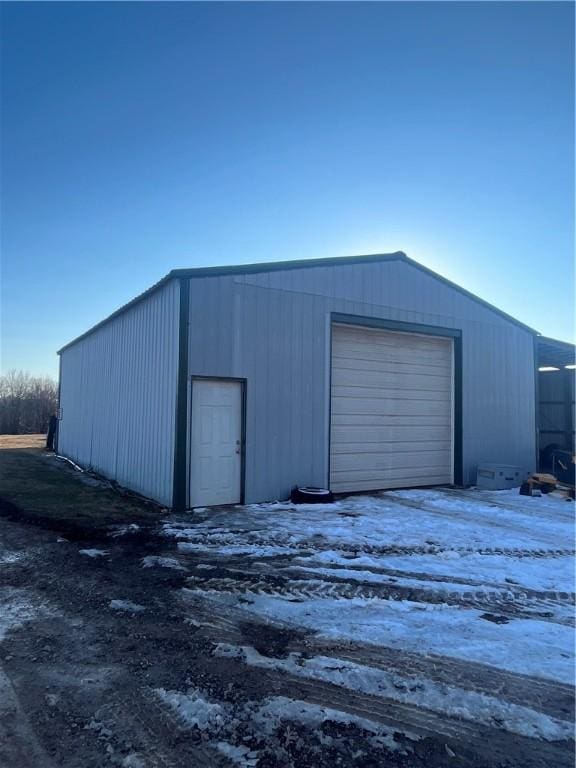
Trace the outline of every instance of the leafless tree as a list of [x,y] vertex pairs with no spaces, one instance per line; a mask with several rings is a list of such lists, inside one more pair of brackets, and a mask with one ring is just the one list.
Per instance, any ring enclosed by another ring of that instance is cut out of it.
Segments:
[[58,398],[58,385],[51,377],[35,377],[26,372],[13,370],[0,377],[0,434],[30,434],[46,432],[50,415],[56,411]]

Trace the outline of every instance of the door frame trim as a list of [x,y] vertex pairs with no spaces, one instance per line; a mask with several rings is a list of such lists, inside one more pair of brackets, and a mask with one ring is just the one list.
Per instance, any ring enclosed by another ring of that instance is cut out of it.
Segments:
[[194,381],[211,381],[237,383],[241,385],[241,420],[240,455],[241,459],[240,470],[240,497],[239,504],[245,504],[246,447],[246,421],[247,399],[247,379],[239,377],[230,377],[199,375],[191,374],[189,378],[190,385],[188,399],[188,411],[190,415],[188,422],[188,465],[186,477],[186,491],[187,509],[191,509],[191,475],[193,455],[192,448],[192,425],[193,417],[192,402],[194,385]]
[[172,482],[172,508],[178,512],[186,508],[187,494],[187,472],[186,468],[187,452],[187,419],[188,401],[187,394],[189,350],[189,319],[190,297],[190,281],[183,278],[179,280],[178,333],[178,356],[176,376],[176,391],[174,421],[173,473]]
[[463,461],[463,404],[462,400],[463,384],[462,345],[462,329],[391,320],[366,316],[360,316],[335,312],[330,312],[330,331],[329,386],[328,397],[330,405],[329,409],[328,434],[328,466],[327,487],[330,488],[331,459],[332,391],[332,369],[333,329],[335,324],[344,325],[353,325],[384,330],[440,337],[452,338],[453,344],[453,448],[453,486],[463,486],[464,482]]

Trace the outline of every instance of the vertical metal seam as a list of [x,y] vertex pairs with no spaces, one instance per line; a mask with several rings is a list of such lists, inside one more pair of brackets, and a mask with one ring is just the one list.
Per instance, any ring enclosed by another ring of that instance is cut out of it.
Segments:
[[328,364],[329,368],[328,379],[328,390],[327,394],[328,398],[328,445],[327,468],[327,488],[331,490],[331,456],[332,434],[332,374],[333,352],[333,330],[332,313],[329,313],[329,327],[328,331],[329,339],[329,355]]
[[240,383],[241,387],[241,467],[240,496],[240,504],[246,504],[246,442],[247,414],[247,380],[243,379]]
[[564,414],[564,438],[566,449],[571,451],[573,447],[573,441],[574,427],[572,417],[573,410],[572,407],[573,402],[572,391],[572,378],[573,374],[571,370],[565,368],[562,370],[563,378],[562,384],[563,388]]
[[540,405],[539,364],[538,339],[535,334],[533,337],[533,355],[534,385],[534,414],[535,436],[535,449],[534,453],[535,467],[536,472],[540,469]]
[[177,390],[175,412],[174,461],[172,506],[176,510],[182,510],[186,508],[186,490],[187,420],[188,413],[187,402],[188,389],[187,384],[188,378],[189,310],[190,286],[188,278],[180,278],[178,336]]
[[463,371],[462,330],[454,339],[454,414],[453,435],[454,445],[454,485],[465,485],[464,478],[463,445]]

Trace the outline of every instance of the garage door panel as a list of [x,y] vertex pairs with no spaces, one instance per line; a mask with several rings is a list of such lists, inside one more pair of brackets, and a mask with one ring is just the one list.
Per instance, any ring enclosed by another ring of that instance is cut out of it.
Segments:
[[413,426],[417,427],[436,426],[449,426],[451,430],[450,420],[442,415],[416,415],[380,414],[376,415],[370,414],[337,414],[333,412],[331,420],[332,430],[337,427],[342,426]]
[[368,349],[364,350],[353,349],[351,346],[346,352],[342,346],[332,347],[332,366],[336,369],[356,368],[358,360],[366,370],[383,371],[388,370],[388,366],[393,365],[406,369],[406,372],[414,371],[416,373],[442,373],[450,370],[450,366],[443,355],[435,351],[429,354],[421,353],[417,354],[412,350],[390,352],[381,350]]
[[452,483],[453,401],[452,340],[447,338],[335,325],[333,329],[331,407],[331,488],[338,491],[384,488]]
[[390,468],[385,479],[375,478],[373,471],[364,469],[352,470],[348,470],[334,473],[335,481],[344,484],[348,479],[352,482],[366,481],[384,482],[384,485],[376,486],[381,488],[390,487],[389,483],[395,483],[397,486],[402,485],[406,486],[412,484],[412,481],[420,481],[424,479],[435,478],[449,478],[449,474],[442,470],[425,468],[403,467]]
[[421,335],[413,334],[411,339],[392,339],[392,335],[384,340],[380,331],[361,330],[358,335],[344,336],[338,331],[336,353],[339,354],[341,350],[347,350],[353,353],[359,350],[381,350],[383,354],[397,353],[405,356],[410,351],[420,351],[426,356],[432,356],[442,350],[444,339],[436,339],[432,341]]
[[436,440],[413,442],[415,441],[386,441],[360,442],[356,443],[352,442],[348,442],[334,446],[331,453],[332,456],[339,455],[348,455],[376,454],[385,455],[405,453],[412,453],[415,451],[451,451],[451,440]]
[[446,467],[450,457],[450,450],[430,450],[426,451],[405,451],[400,453],[392,452],[386,453],[332,454],[331,463],[334,472],[349,470],[366,470],[383,471],[396,468],[418,470],[421,466],[428,470],[432,468],[441,470]]
[[441,347],[445,339],[440,336],[430,336],[414,333],[405,333],[375,328],[337,324],[333,326],[338,336],[339,345],[347,344],[366,345],[398,349],[418,348],[428,350]]
[[393,388],[408,387],[412,389],[440,389],[449,397],[451,381],[451,373],[442,371],[428,375],[416,371],[396,370],[391,364],[386,371],[365,370],[362,366],[358,365],[353,369],[332,369],[332,384],[338,386],[370,386],[378,388],[387,387]]
[[409,349],[396,350],[389,348],[370,345],[339,345],[333,348],[333,359],[337,367],[348,367],[344,361],[357,360],[372,363],[423,364],[429,364],[435,367],[445,367],[446,359],[442,349],[423,350]]
[[365,425],[333,425],[331,435],[333,450],[342,445],[350,443],[354,445],[387,442],[394,443],[440,440],[451,442],[451,426],[447,421],[445,425],[427,426],[392,426],[386,425],[380,426],[371,424]]
[[371,414],[375,412],[385,415],[387,414],[420,416],[433,415],[449,418],[451,410],[450,404],[442,401],[424,400],[411,400],[381,397],[377,398],[364,398],[358,399],[339,397],[333,397],[332,402],[332,409],[335,414]]
[[450,475],[426,475],[416,478],[410,474],[408,477],[393,477],[389,476],[385,481],[374,480],[372,476],[354,480],[347,478],[342,484],[335,479],[332,483],[331,490],[335,493],[367,492],[398,488],[449,485],[452,481]]
[[340,483],[337,473],[333,483],[332,492],[358,491],[383,490],[390,488],[420,487],[426,485],[448,485],[451,481],[450,475],[429,470],[421,473],[415,473],[412,469],[404,470],[390,471],[385,479],[374,479],[374,473],[368,471],[353,473],[348,472],[343,475],[344,479]]
[[447,380],[438,380],[434,378],[427,380],[423,377],[411,377],[399,376],[395,378],[391,376],[387,377],[382,376],[382,381],[379,386],[376,379],[372,379],[364,385],[359,384],[351,385],[332,382],[332,396],[357,398],[370,397],[368,398],[389,397],[402,398],[405,392],[405,399],[416,399],[423,398],[449,400],[446,390],[449,385]]
[[423,334],[405,332],[391,331],[376,328],[334,324],[333,328],[337,335],[339,345],[349,344],[384,347],[399,349],[419,349],[430,350],[443,347],[447,339],[441,336],[431,336]]
[[355,371],[359,369],[367,372],[372,371],[386,373],[392,367],[400,373],[419,373],[425,376],[451,376],[452,368],[446,361],[414,362],[414,352],[402,360],[392,358],[385,360],[379,355],[377,359],[369,360],[362,358],[344,357],[334,354],[332,358],[332,371]]

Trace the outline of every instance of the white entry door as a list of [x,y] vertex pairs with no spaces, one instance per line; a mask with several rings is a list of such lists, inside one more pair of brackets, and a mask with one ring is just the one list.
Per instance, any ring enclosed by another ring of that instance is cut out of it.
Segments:
[[190,501],[190,507],[230,504],[240,503],[241,497],[241,471],[242,457],[241,452],[242,430],[242,384],[236,381],[206,380],[197,379],[192,381]]

